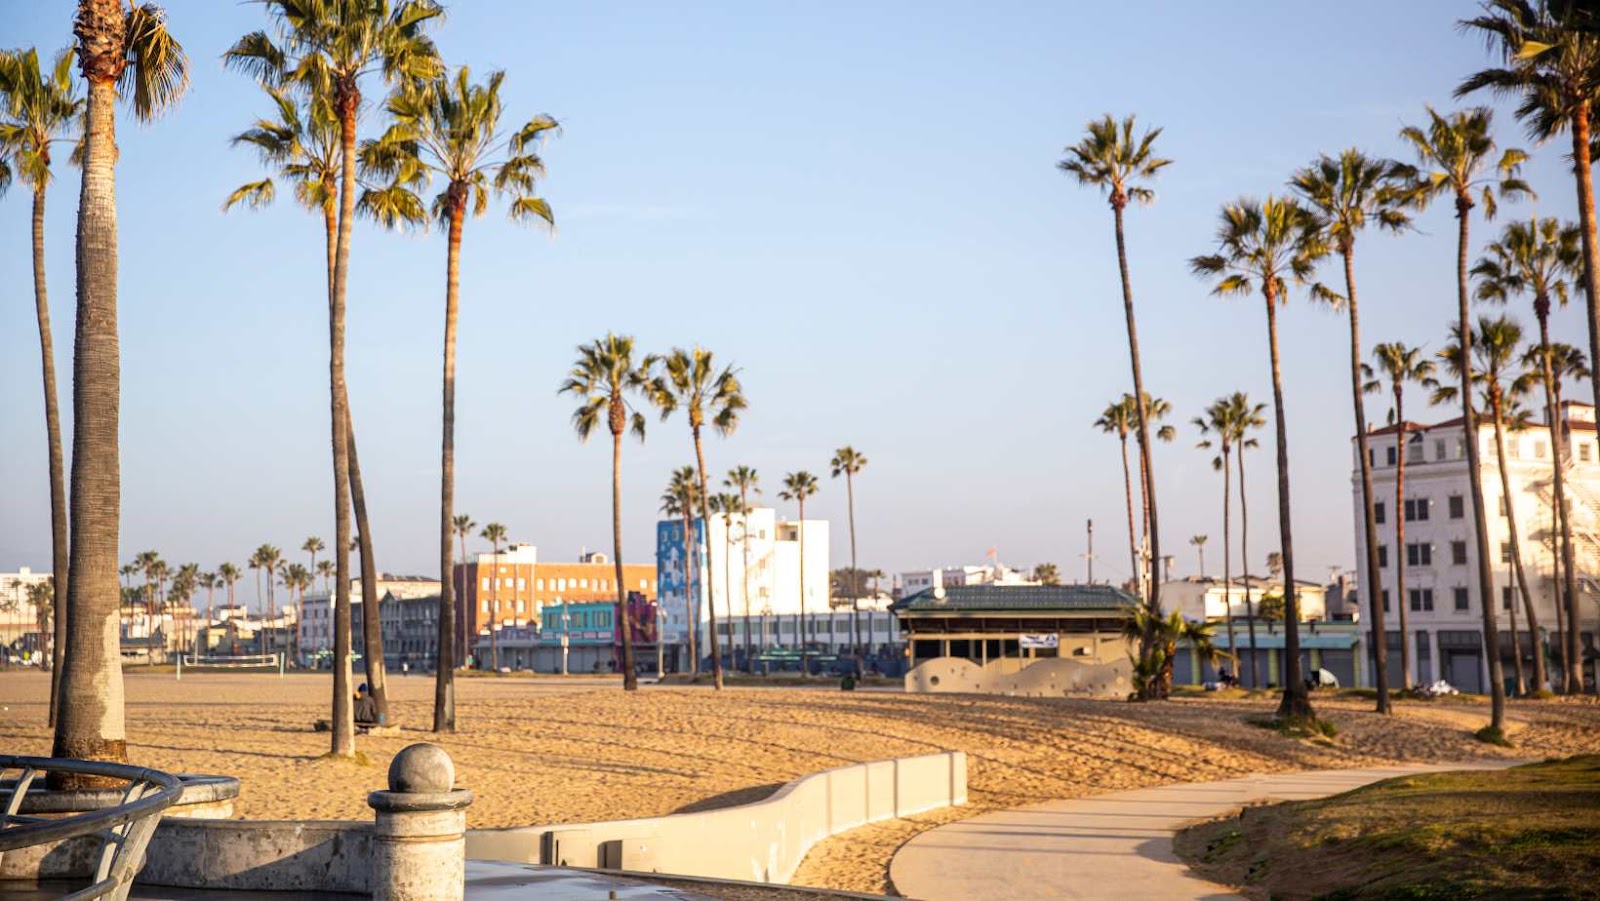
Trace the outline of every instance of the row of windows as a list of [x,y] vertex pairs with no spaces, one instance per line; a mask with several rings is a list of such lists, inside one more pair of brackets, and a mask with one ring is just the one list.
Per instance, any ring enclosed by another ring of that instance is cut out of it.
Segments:
[[[1405,498],[1403,515],[1406,522],[1429,521],[1431,513],[1431,500],[1426,497]],[[1463,519],[1465,514],[1465,499],[1463,495],[1453,494],[1447,498],[1448,518],[1454,520]],[[1376,523],[1382,524],[1386,522],[1387,512],[1386,502],[1378,501],[1374,503],[1374,518]]]
[[[1434,439],[1434,462],[1464,458],[1466,449],[1464,438],[1446,439]],[[1406,460],[1407,464],[1426,463],[1422,436],[1414,435],[1409,439]],[[1577,459],[1582,462],[1591,462],[1594,458],[1594,446],[1590,441],[1575,441]],[[1549,452],[1546,440],[1536,439],[1532,441],[1533,459],[1545,459]],[[1389,445],[1383,449],[1384,466],[1393,467],[1397,466],[1398,452],[1397,446]],[[1512,438],[1507,441],[1507,458],[1520,459],[1522,455],[1522,441]],[[1369,461],[1376,467],[1378,448],[1369,449]],[[1498,455],[1497,445],[1490,440],[1487,452],[1490,456]]]
[[[1433,545],[1428,543],[1409,543],[1405,545],[1406,553],[1406,562],[1408,566],[1432,566]],[[1450,541],[1451,565],[1466,565],[1469,561],[1466,541]],[[1503,565],[1512,563],[1512,544],[1508,541],[1500,544],[1500,561]],[[1388,546],[1380,544],[1377,549],[1380,567],[1387,568],[1389,564]]]
[[[565,591],[570,588],[579,589],[609,590],[614,586],[610,579],[593,579],[583,578],[577,579],[557,578],[548,580],[550,589],[554,591]],[[498,579],[498,584],[491,584],[497,581],[485,576],[481,581],[481,590],[486,591],[497,588],[513,589],[523,591],[527,590],[527,579],[523,577],[512,578],[508,577]],[[546,579],[535,578],[535,591],[546,591]],[[649,580],[641,578],[638,588],[645,591]]]
[[[1434,610],[1434,590],[1428,588],[1408,589],[1408,605],[1411,612],[1430,612]],[[1465,612],[1470,609],[1470,591],[1465,587],[1454,587],[1453,592],[1454,611]],[[1391,610],[1389,589],[1384,589],[1381,594],[1382,605],[1386,613]]]

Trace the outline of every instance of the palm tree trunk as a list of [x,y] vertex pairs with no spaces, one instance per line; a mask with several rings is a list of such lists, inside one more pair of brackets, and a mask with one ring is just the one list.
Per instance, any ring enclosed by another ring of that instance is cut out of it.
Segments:
[[1535,299],[1535,310],[1539,325],[1541,354],[1541,375],[1545,387],[1546,413],[1552,438],[1552,475],[1555,512],[1553,518],[1558,576],[1554,583],[1558,616],[1558,637],[1563,673],[1563,690],[1567,693],[1578,693],[1582,687],[1581,679],[1575,680],[1576,668],[1572,666],[1563,620],[1571,622],[1565,615],[1575,606],[1571,599],[1577,596],[1575,557],[1570,527],[1566,515],[1565,464],[1568,436],[1561,419],[1558,398],[1559,387],[1556,382],[1550,357],[1549,321],[1550,303],[1548,297]]
[[853,473],[846,470],[848,519],[850,532],[852,609],[851,618],[852,636],[854,640],[854,653],[858,656],[857,665],[859,668],[859,656],[862,652],[862,645],[859,612],[859,595],[860,591],[853,498]]
[[1259,688],[1258,659],[1258,651],[1255,624],[1256,619],[1252,596],[1248,557],[1248,517],[1246,491],[1246,480],[1244,462],[1245,446],[1242,442],[1236,451],[1239,480],[1239,494],[1241,514],[1241,559],[1243,567],[1242,573],[1244,582],[1246,612],[1250,654],[1250,667],[1249,688],[1254,689]]
[[[1157,569],[1160,557],[1158,518],[1150,450],[1151,444],[1148,423],[1148,404],[1144,387],[1131,285],[1126,253],[1124,221],[1125,200],[1113,203],[1119,272],[1123,296],[1132,375],[1137,408],[1138,442],[1142,450],[1140,460],[1141,487],[1148,500],[1145,523],[1149,537],[1150,551],[1149,594],[1146,602],[1152,613],[1151,630],[1161,617]],[[1155,647],[1155,634],[1148,628],[1141,642],[1140,657],[1147,665]]]
[[[1553,576],[1552,581],[1556,588],[1557,599],[1555,604],[1558,657],[1562,671],[1562,690],[1570,693],[1570,679],[1571,668],[1564,639],[1566,629],[1564,603],[1561,594],[1565,571],[1559,551],[1562,520],[1559,510],[1552,506],[1550,531],[1553,537]],[[1540,647],[1540,653],[1544,653],[1544,648]]]
[[441,597],[439,645],[440,659],[436,672],[434,732],[455,732],[453,657],[456,626],[454,622],[455,602],[451,594],[454,579],[452,554],[453,520],[455,390],[455,353],[459,292],[459,257],[464,211],[464,195],[452,184],[450,190],[449,232],[448,236],[446,302],[442,391],[442,422],[440,535]]
[[381,627],[381,599],[377,592],[378,574],[373,547],[373,540],[352,421],[347,396],[346,401],[346,431],[348,450],[350,486],[360,558],[363,610],[364,673],[371,694],[377,707],[381,722],[387,723],[389,708],[387,703],[386,674]]
[[1294,571],[1287,433],[1276,322],[1276,294],[1269,288],[1266,298],[1275,418],[1280,537],[1283,579],[1285,642],[1282,671],[1283,693],[1278,712],[1279,717],[1311,718],[1315,715],[1302,677],[1299,658],[1298,603]]
[[745,668],[747,672],[753,672],[752,644],[750,627],[752,612],[750,598],[749,509],[747,489],[741,486],[740,492],[743,530],[741,541],[742,547],[742,578],[744,589],[744,613],[745,617],[744,632]]
[[1135,594],[1143,596],[1142,586],[1144,575],[1140,561],[1139,548],[1137,542],[1137,530],[1135,526],[1131,472],[1128,454],[1127,436],[1125,431],[1119,431],[1125,487],[1125,502],[1128,524],[1130,560],[1130,574],[1134,581]]
[[1468,265],[1470,198],[1462,194],[1456,201],[1458,224],[1458,256],[1457,260],[1458,314],[1461,361],[1461,397],[1477,557],[1479,587],[1482,606],[1484,650],[1490,682],[1491,704],[1491,730],[1504,730],[1505,694],[1493,595],[1493,583],[1481,471],[1478,420],[1472,398],[1472,334],[1469,303],[1469,276]]
[[723,687],[723,674],[714,598],[714,581],[711,577],[713,562],[710,558],[711,551],[709,498],[701,432],[699,426],[694,426],[692,430],[697,464],[700,512],[707,532],[707,601],[709,621],[709,642],[711,655],[714,689],[719,690]]
[[[1353,273],[1353,246],[1346,245],[1342,251],[1350,327],[1351,387],[1355,418],[1362,497],[1363,531],[1366,546],[1365,573],[1360,581],[1368,587],[1368,606],[1372,621],[1373,655],[1375,670],[1376,712],[1386,714],[1391,712],[1386,669],[1386,629],[1381,598],[1381,571],[1379,565],[1377,546],[1378,539],[1369,437],[1365,409],[1362,379],[1359,311]],[[1397,510],[1397,523],[1402,519]]]
[[1224,479],[1224,522],[1223,539],[1224,561],[1224,601],[1228,652],[1234,656],[1234,667],[1236,679],[1239,658],[1235,635],[1232,611],[1231,576],[1231,462],[1229,450],[1225,448],[1222,454]]
[[682,515],[685,539],[685,556],[684,601],[688,626],[686,636],[691,681],[698,681],[699,671],[698,630],[699,625],[697,596],[695,592],[695,584],[700,571],[699,560],[699,547],[693,526],[693,514],[688,504],[683,506]]
[[[89,88],[83,128],[82,174],[77,239],[77,306],[73,396],[74,448],[71,468],[68,623],[52,756],[96,760],[126,761],[123,681],[120,663],[117,560],[120,507],[119,413],[120,371],[117,319],[118,247],[115,179],[115,83],[125,30],[125,10],[120,0],[80,0],[75,32],[80,40],[79,59]],[[58,789],[96,785],[93,779],[66,776],[52,782]]]
[[797,623],[797,638],[801,654],[801,678],[809,678],[809,652],[806,640],[806,600],[805,581],[804,501],[803,496],[798,503],[798,515],[797,528],[799,548],[799,572],[800,592],[799,605],[800,613]]
[[340,86],[337,111],[341,125],[342,153],[338,238],[330,305],[330,369],[332,450],[335,491],[335,584],[331,755],[353,756],[355,751],[351,673],[351,606],[349,593],[351,528],[345,366],[345,318],[351,235],[353,224],[356,183],[355,177],[356,121],[361,98],[353,82]]
[[[1498,458],[1498,466],[1507,519],[1513,570],[1527,617],[1527,626],[1535,651],[1533,673],[1535,690],[1544,690],[1547,681],[1544,663],[1538,651],[1539,624],[1522,560],[1518,528],[1505,452],[1504,427],[1504,411],[1500,395],[1496,389],[1491,399]],[[1517,664],[1519,689],[1525,693],[1527,689],[1521,670],[1521,646],[1516,637],[1513,617],[1513,644]],[[1498,381],[1499,373],[1490,372],[1491,378]]]
[[[620,457],[623,435],[622,429],[613,426],[612,494],[613,536],[613,556],[618,594],[618,614],[623,647],[624,691],[636,691],[638,687],[635,661],[633,627],[632,618],[629,614],[623,568],[622,545]],[[660,637],[658,630],[657,642]]]
[[1513,652],[1514,675],[1517,695],[1525,696],[1528,690],[1521,651],[1521,646],[1518,631],[1515,602],[1507,605],[1510,636]]
[[67,502],[54,353],[45,272],[44,216],[47,184],[40,182],[34,190],[32,216],[33,266],[36,312],[41,351],[48,450],[48,465],[50,484],[53,589],[51,609],[54,622],[50,652],[51,666],[51,691],[47,724],[53,728],[57,717],[63,652],[67,642],[68,542]]
[[1397,458],[1395,514],[1396,544],[1395,553],[1396,593],[1394,601],[1397,609],[1399,631],[1403,689],[1410,691],[1415,683],[1408,618],[1408,599],[1405,578],[1405,476],[1407,429],[1403,415],[1402,383],[1396,381],[1394,388],[1396,418],[1399,424]]
[[[1591,153],[1591,103],[1585,99],[1579,103],[1571,115],[1572,158],[1576,177],[1583,257],[1583,285],[1586,304],[1591,385],[1596,406],[1600,408],[1600,241],[1597,236]],[[1572,662],[1568,678],[1569,692],[1578,693],[1583,690],[1582,657],[1579,639],[1579,598],[1576,586],[1569,527],[1563,527],[1566,542],[1563,553],[1567,574],[1566,619],[1570,627],[1563,636],[1568,657]],[[1596,692],[1600,694],[1600,676],[1596,677]]]

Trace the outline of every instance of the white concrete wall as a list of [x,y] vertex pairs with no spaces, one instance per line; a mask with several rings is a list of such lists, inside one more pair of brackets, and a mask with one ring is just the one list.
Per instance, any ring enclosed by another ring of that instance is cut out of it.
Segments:
[[605,868],[786,884],[813,845],[824,838],[865,824],[966,803],[966,753],[956,751],[845,766],[792,781],[767,799],[742,806],[653,818],[610,822],[468,831],[467,858]]

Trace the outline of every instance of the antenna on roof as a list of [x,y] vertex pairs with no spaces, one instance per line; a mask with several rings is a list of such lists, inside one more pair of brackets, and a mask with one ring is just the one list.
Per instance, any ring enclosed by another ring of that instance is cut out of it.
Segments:
[[1094,584],[1093,569],[1095,558],[1093,547],[1093,535],[1094,531],[1092,518],[1086,521],[1087,541],[1087,549],[1085,553],[1078,555],[1086,559],[1086,584]]

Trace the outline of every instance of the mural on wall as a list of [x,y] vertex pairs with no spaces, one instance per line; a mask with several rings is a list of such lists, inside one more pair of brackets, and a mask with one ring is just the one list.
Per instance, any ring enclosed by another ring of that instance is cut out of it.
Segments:
[[[699,565],[691,584],[687,584],[690,561],[682,520],[664,520],[657,523],[656,559],[658,597],[660,601],[660,627],[664,641],[668,643],[686,643],[689,622],[698,621],[704,600],[706,567],[706,534],[704,521],[697,518],[694,522],[694,535],[698,550],[696,561]],[[687,596],[691,598],[693,617],[692,621],[684,600]]]

